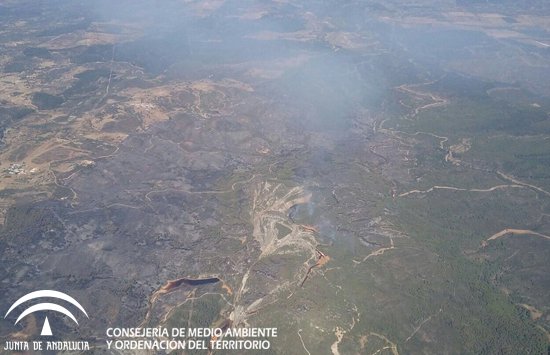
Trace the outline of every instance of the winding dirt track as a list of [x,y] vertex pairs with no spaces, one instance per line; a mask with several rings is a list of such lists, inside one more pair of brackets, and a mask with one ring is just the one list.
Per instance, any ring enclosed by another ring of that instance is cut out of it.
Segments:
[[440,307],[439,311],[431,315],[425,319],[416,327],[415,327],[413,331],[405,341],[406,342],[407,342],[414,337],[416,333],[420,330],[423,325],[432,319],[433,316],[438,314],[443,311],[442,310]]
[[395,249],[394,242],[392,237],[390,237],[390,245],[389,247],[385,247],[375,250],[377,251],[372,252],[366,256],[360,261],[353,260],[353,261],[356,265],[364,262],[370,258],[372,257],[381,255],[390,250]]
[[550,236],[539,233],[531,230],[515,229],[506,228],[499,232],[494,234],[490,237],[484,241],[482,243],[482,247],[486,247],[487,246],[489,241],[495,240],[499,238],[503,237],[509,234],[520,235],[531,235],[541,237],[550,240]]
[[516,184],[517,184],[531,188],[548,196],[550,196],[550,192],[547,191],[537,186],[525,183],[520,181],[509,175],[505,174],[500,171],[496,171],[498,172],[496,173],[504,179],[512,182]]
[[[316,264],[322,265],[327,256],[315,250],[317,243],[314,236],[315,228],[292,223],[288,217],[288,211],[293,205],[308,203],[312,195],[306,192],[304,188],[299,186],[289,188],[283,184],[264,181],[253,190],[253,202],[251,216],[253,227],[253,237],[259,244],[261,252],[257,259],[244,274],[240,284],[235,293],[234,309],[230,317],[234,325],[245,324],[248,316],[255,313],[267,305],[277,302],[282,292],[287,292],[299,287],[301,281],[307,273],[307,269],[312,260],[316,260]],[[255,299],[249,295],[256,295],[254,289],[248,286],[252,283],[264,283],[263,276],[254,271],[253,267],[262,260],[280,255],[289,255],[289,249],[296,256],[303,255],[303,266],[296,270],[291,278],[281,279],[278,284],[272,285],[269,293]],[[291,232],[281,238],[278,237],[278,224],[285,227]]]
[[455,191],[478,192],[489,192],[501,189],[514,188],[526,188],[526,186],[514,184],[510,185],[498,185],[490,188],[484,189],[478,189],[476,188],[472,189],[460,188],[448,186],[442,186],[436,185],[426,190],[413,190],[399,194],[398,197],[404,197],[413,194],[423,194],[432,192],[435,190],[448,190]]
[[419,107],[416,107],[413,112],[409,117],[409,119],[413,119],[420,111],[436,107],[444,106],[448,104],[449,100],[445,98],[440,97],[428,92],[413,90],[412,88],[429,85],[437,81],[435,80],[430,82],[410,85],[411,84],[404,84],[395,88],[398,90],[412,95],[418,98],[425,99],[429,98],[432,102]]

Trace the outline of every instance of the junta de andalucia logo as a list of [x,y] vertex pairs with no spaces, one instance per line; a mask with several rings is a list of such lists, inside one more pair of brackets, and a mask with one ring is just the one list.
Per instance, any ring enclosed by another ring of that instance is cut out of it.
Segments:
[[[5,320],[11,313],[15,313],[19,309],[23,308],[23,305],[32,301],[45,299],[48,302],[43,302],[37,303],[23,309],[15,321],[14,325],[16,325],[28,315],[39,312],[44,315],[44,319],[40,335],[43,337],[51,337],[53,334],[48,317],[51,312],[55,312],[67,317],[73,321],[78,326],[77,317],[59,301],[65,302],[73,306],[83,314],[86,318],[90,318],[82,305],[72,297],[65,293],[53,290],[38,290],[27,294],[15,301],[7,311],[4,317]],[[4,350],[89,350],[89,344],[85,341],[52,341],[48,340],[44,341],[16,341],[8,340],[5,345]]]

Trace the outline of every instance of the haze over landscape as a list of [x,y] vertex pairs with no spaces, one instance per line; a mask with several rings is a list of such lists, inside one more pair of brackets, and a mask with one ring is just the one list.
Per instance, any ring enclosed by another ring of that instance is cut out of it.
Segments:
[[[57,290],[73,296],[90,314],[77,325],[55,313],[48,317],[56,339],[86,339],[93,347],[84,354],[133,353],[106,349],[105,330],[110,327],[173,328],[277,328],[270,349],[242,353],[281,354],[549,354],[550,339],[550,4],[544,1],[414,0],[319,1],[267,0],[66,1],[0,0],[0,315],[24,294],[40,289]],[[16,313],[0,319],[0,338],[27,340],[39,339],[44,316],[34,312],[15,325]],[[184,352],[188,354],[241,353],[210,349]]]

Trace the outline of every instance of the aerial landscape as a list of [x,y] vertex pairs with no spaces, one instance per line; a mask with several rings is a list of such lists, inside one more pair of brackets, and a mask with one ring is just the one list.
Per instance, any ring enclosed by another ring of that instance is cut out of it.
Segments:
[[[412,0],[320,1],[274,0],[124,0],[118,1],[0,0],[0,339],[0,353],[97,354],[549,354],[550,345],[550,3],[540,0]],[[205,348],[179,350],[110,348],[108,328],[157,329],[277,329],[267,349],[223,349],[213,346],[218,336],[205,336],[214,343]],[[56,290],[74,297],[86,311],[76,323],[56,312],[36,312],[21,318],[10,307],[24,295],[37,290]],[[46,350],[4,348],[4,342],[46,339],[44,329],[51,327],[54,340],[86,341],[90,348]]]

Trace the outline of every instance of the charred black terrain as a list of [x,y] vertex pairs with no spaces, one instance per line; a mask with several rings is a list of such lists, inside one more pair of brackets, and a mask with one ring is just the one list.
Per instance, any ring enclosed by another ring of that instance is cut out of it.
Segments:
[[[419,1],[415,6],[399,1],[318,2],[314,1],[140,1],[60,1],[0,1],[0,194],[1,222],[0,235],[2,311],[25,293],[39,289],[56,289],[74,296],[93,315],[76,329],[59,317],[49,318],[60,337],[90,340],[93,354],[104,352],[106,327],[277,327],[270,354],[547,354],[550,340],[550,84],[550,12],[545,4],[532,1],[524,4],[468,1]],[[14,328],[14,314],[0,321],[0,338],[35,339],[39,333],[39,319],[28,316]]]

